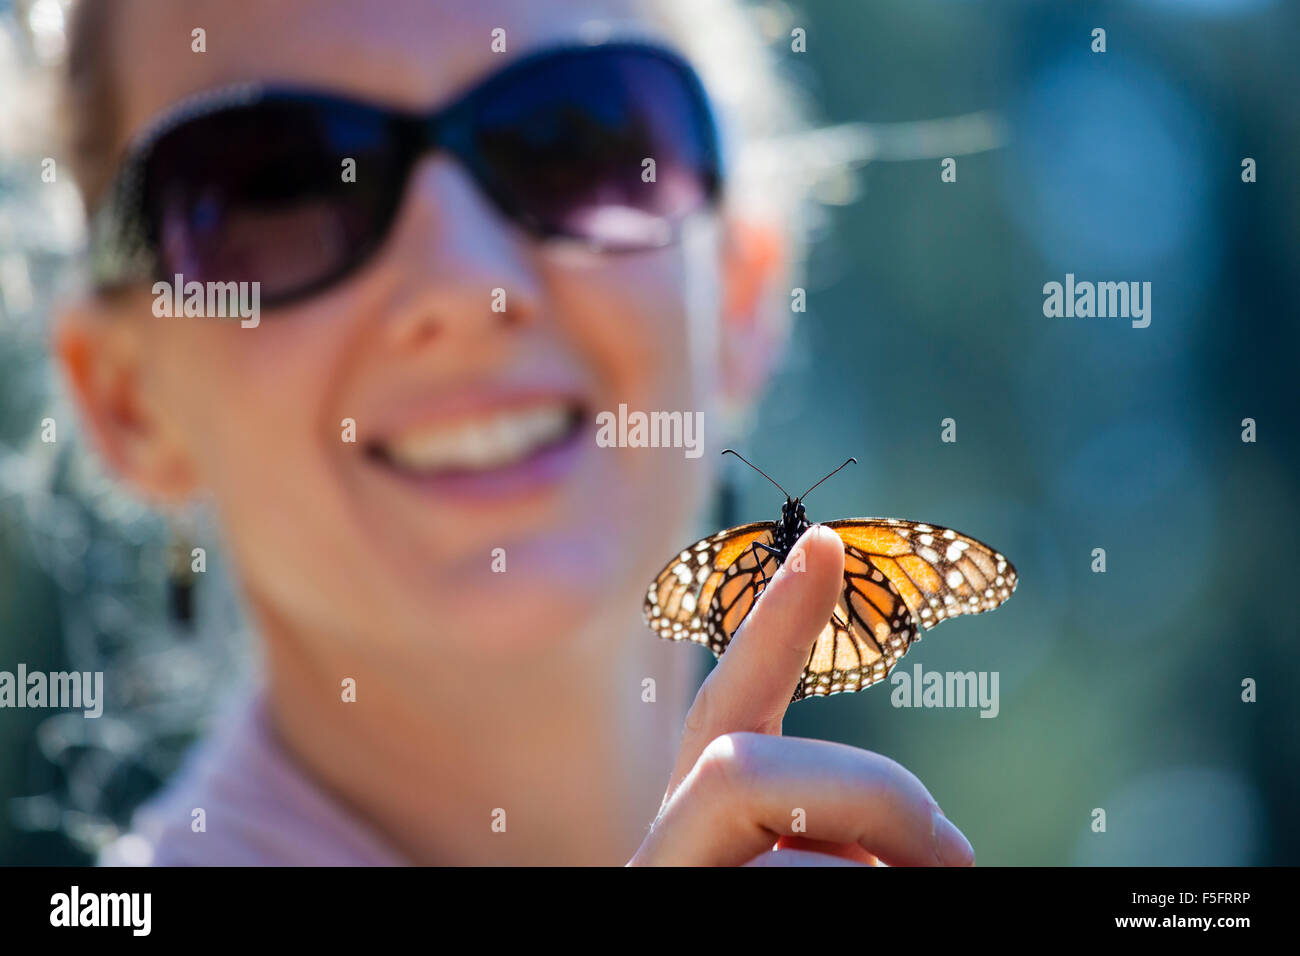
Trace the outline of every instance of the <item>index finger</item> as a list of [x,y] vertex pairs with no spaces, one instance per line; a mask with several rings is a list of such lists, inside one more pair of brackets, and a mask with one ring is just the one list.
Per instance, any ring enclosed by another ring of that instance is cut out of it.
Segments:
[[782,720],[816,639],[826,626],[843,589],[844,553],[842,540],[829,528],[816,524],[803,534],[730,642],[718,663],[701,687],[686,718],[683,737],[667,792],[674,792],[710,742],[723,734],[742,731],[780,735]]

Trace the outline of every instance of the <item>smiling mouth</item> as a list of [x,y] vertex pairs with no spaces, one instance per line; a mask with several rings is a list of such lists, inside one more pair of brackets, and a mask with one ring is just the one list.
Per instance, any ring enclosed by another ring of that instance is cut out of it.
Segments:
[[412,427],[366,446],[367,456],[404,474],[417,477],[453,477],[495,472],[526,464],[574,442],[584,418],[582,406],[574,402],[560,399],[515,407],[498,409],[451,421]]

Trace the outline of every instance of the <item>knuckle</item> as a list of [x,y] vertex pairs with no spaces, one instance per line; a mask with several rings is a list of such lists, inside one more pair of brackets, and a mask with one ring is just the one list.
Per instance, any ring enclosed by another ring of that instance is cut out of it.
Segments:
[[758,734],[736,732],[723,734],[708,743],[694,767],[697,784],[710,793],[734,794],[746,791],[753,786],[759,774]]
[[930,810],[938,806],[919,779],[900,763],[878,754],[870,754],[870,759],[864,763],[859,780],[863,802],[878,808],[878,812],[891,814],[901,822],[915,822],[919,826],[928,826]]
[[875,776],[882,791],[886,791],[900,801],[912,802],[919,800],[928,804],[934,804],[933,799],[923,784],[913,773],[900,763],[890,758],[876,754],[877,767]]

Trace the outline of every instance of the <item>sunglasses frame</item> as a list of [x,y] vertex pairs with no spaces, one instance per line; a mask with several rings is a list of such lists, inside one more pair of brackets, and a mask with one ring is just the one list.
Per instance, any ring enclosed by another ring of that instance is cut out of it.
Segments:
[[[288,84],[253,82],[224,86],[187,97],[168,109],[130,142],[103,202],[90,219],[88,256],[91,279],[96,289],[107,290],[148,281],[167,281],[149,213],[145,206],[145,174],[156,145],[167,135],[193,121],[209,115],[287,99],[345,103],[388,112],[403,143],[406,176],[421,157],[442,150],[467,169],[475,183],[510,221],[540,240],[563,239],[579,243],[594,251],[619,254],[672,245],[679,240],[681,223],[676,221],[664,242],[650,246],[606,246],[588,237],[570,235],[540,222],[507,196],[486,188],[491,178],[478,168],[475,148],[463,135],[472,126],[474,110],[481,99],[494,89],[538,64],[549,61],[624,52],[656,58],[674,68],[699,109],[703,169],[704,209],[718,205],[724,180],[718,123],[710,100],[696,72],[685,59],[668,48],[645,41],[625,40],[611,42],[547,47],[513,61],[469,86],[442,106],[424,112],[390,108],[343,93]],[[392,227],[393,212],[377,242],[360,248],[328,274],[288,293],[263,298],[263,306],[283,304],[315,294],[364,265]],[[406,178],[395,190],[399,209],[406,186]]]

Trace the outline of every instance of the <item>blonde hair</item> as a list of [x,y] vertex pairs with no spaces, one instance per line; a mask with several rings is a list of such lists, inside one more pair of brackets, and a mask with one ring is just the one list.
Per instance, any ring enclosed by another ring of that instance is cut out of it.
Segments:
[[[733,160],[742,156],[747,143],[788,134],[802,127],[806,106],[799,91],[780,66],[769,41],[774,30],[789,17],[788,9],[776,4],[753,5],[736,0],[640,0],[647,20],[661,29],[698,70],[711,97]],[[60,94],[61,141],[88,210],[96,208],[109,184],[121,146],[122,131],[113,75],[113,36],[118,0],[72,0],[66,31],[66,50]],[[774,217],[786,216],[802,197],[803,184],[799,175],[771,176],[760,187],[747,173],[754,168],[732,164],[730,171],[742,178],[730,184],[747,207]]]

